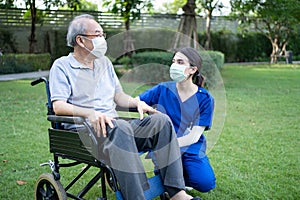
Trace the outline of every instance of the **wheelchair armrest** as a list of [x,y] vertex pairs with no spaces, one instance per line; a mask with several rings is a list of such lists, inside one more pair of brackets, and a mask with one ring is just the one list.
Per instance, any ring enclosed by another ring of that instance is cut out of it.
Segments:
[[[83,127],[77,128],[71,131],[72,132],[74,133],[70,134],[70,131],[58,128],[50,129],[49,131],[53,134],[59,133],[63,132],[65,134],[62,134],[65,139],[66,135],[70,136],[74,140],[80,140],[85,147],[83,151],[80,145],[78,148],[77,143],[67,147],[71,147],[66,150],[67,151],[71,151],[70,154],[74,153],[74,149],[78,152],[82,152],[82,155],[86,155],[89,157],[86,153],[87,150],[89,152],[91,156],[98,159],[99,158],[98,145],[98,141],[93,129],[89,124],[84,117],[76,116],[64,116],[52,115],[48,115],[47,117],[48,121],[49,121],[53,123],[66,123],[79,125],[83,125]],[[69,145],[69,143],[62,143],[65,145]],[[82,159],[86,159],[85,156],[83,156]],[[62,151],[59,149],[57,149],[57,151]],[[75,137],[74,135],[79,135]],[[58,136],[61,137],[61,134]],[[50,144],[53,146],[53,143]],[[55,137],[56,139],[59,137]],[[90,159],[93,160],[95,159]]]
[[86,121],[84,117],[74,116],[62,116],[52,115],[48,115],[47,120],[53,122],[65,123],[78,124],[82,124],[86,123]]
[[[86,123],[86,119],[84,117],[76,116],[66,116],[52,115],[48,115],[47,118],[48,121],[62,123],[80,124],[82,124]],[[128,108],[117,106],[116,109],[117,111],[138,112],[137,109],[138,108]]]
[[118,111],[131,112],[138,112],[137,108],[130,108],[118,106],[116,106],[116,110]]

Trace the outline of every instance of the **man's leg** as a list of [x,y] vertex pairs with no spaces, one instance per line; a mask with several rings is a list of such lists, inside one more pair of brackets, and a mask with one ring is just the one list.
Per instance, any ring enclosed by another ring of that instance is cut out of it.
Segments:
[[143,191],[149,188],[147,180],[142,163],[140,159],[133,135],[133,131],[130,125],[127,121],[121,120],[114,120],[114,128],[107,128],[108,134],[108,138],[102,138],[103,144],[100,148],[100,151],[102,151],[106,158],[106,164],[110,166],[113,170],[115,174],[121,190],[124,199],[129,200],[135,199],[139,200],[143,200],[145,199]]
[[183,176],[182,164],[181,159],[181,155],[177,140],[174,129],[170,120],[166,115],[162,114],[155,114],[147,117],[142,120],[133,120],[130,122],[134,132],[135,136],[135,140],[139,151],[143,151],[152,150],[157,162],[158,167],[161,176],[163,180],[163,183],[166,188],[173,188],[174,193],[178,192],[186,187],[185,186]]

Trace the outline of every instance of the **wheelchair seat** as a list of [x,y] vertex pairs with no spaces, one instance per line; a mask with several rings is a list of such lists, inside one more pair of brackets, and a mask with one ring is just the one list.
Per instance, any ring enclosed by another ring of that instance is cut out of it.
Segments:
[[[44,82],[46,86],[46,90],[48,101],[46,105],[48,109],[47,120],[51,122],[51,126],[48,130],[50,152],[53,153],[54,159],[40,165],[42,166],[49,165],[52,173],[44,173],[39,176],[35,186],[35,199],[38,200],[46,199],[61,200],[65,200],[68,198],[82,200],[86,193],[99,181],[101,181],[101,196],[96,199],[99,200],[107,200],[107,195],[106,186],[109,186],[115,194],[116,200],[124,200],[119,189],[117,181],[113,171],[109,166],[98,160],[98,153],[97,148],[98,144],[97,139],[93,130],[87,122],[85,118],[76,116],[56,116],[53,110],[50,95],[49,84],[46,78],[43,77],[31,82],[31,86]],[[149,181],[150,188],[144,192],[146,199],[149,200],[158,197],[165,200],[164,189],[160,176],[157,174],[147,180]],[[59,169],[63,167],[70,167],[78,165],[83,163],[87,166],[66,186],[64,188],[60,182],[60,176]],[[83,189],[76,194],[69,192],[70,188],[91,168],[99,168],[99,170]],[[72,130],[67,130],[63,129],[62,123],[69,123],[73,124],[80,125],[84,128]],[[60,159],[67,159],[70,163],[59,163]],[[81,137],[81,134],[87,134],[89,137]]]

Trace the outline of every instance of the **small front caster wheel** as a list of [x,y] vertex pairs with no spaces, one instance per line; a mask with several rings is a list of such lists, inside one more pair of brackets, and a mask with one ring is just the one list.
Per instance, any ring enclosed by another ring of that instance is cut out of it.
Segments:
[[60,182],[60,181],[54,179],[53,175],[49,173],[44,173],[40,175],[36,183],[35,188],[35,200],[67,200],[67,195],[63,187]]

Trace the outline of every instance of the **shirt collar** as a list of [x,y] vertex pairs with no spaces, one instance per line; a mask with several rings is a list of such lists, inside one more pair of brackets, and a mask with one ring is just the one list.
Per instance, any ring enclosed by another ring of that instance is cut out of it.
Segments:
[[72,68],[79,69],[84,69],[88,68],[89,70],[89,68],[85,66],[76,60],[73,54],[74,53],[69,53],[68,58],[69,56],[70,62],[70,64]]

